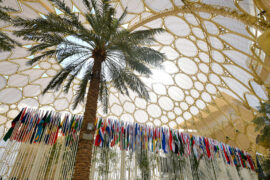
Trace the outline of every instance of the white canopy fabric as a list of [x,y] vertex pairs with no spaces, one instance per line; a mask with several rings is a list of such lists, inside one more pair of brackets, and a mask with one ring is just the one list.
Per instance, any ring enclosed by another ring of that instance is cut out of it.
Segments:
[[[167,32],[156,36],[156,42],[152,47],[166,54],[166,59],[163,65],[164,69],[153,69],[153,74],[150,79],[142,78],[149,88],[151,100],[147,102],[133,94],[129,97],[123,96],[112,87],[110,89],[110,106],[108,115],[102,114],[102,107],[98,111],[98,116],[113,117],[123,120],[181,129],[185,131],[211,137],[249,151],[263,151],[255,142],[256,135],[252,122],[259,102],[267,99],[269,79],[269,64],[266,60],[265,54],[261,51],[256,41],[259,36],[268,26],[262,16],[257,16],[260,12],[254,5],[253,0],[194,0],[190,1],[172,0],[113,0],[111,4],[115,7],[118,17],[128,6],[128,14],[124,22],[123,27],[133,30],[163,27]],[[26,106],[42,109],[52,109],[59,112],[69,112],[75,114],[83,114],[85,104],[80,104],[76,110],[72,110],[73,91],[77,86],[80,79],[75,80],[70,91],[67,95],[60,91],[47,93],[43,96],[41,93],[51,79],[61,67],[54,59],[43,60],[32,66],[25,65],[27,61],[32,58],[27,50],[34,42],[28,42],[18,39],[24,47],[18,47],[11,52],[0,53],[0,137],[4,134],[10,125],[10,120],[16,116],[21,108]],[[49,12],[54,12],[61,15],[61,11],[53,7],[51,3],[45,0],[4,0],[4,5],[14,8],[18,12],[10,12],[12,16],[20,16],[32,18],[40,16],[44,17]],[[67,4],[80,14],[82,21],[86,23],[82,12],[86,9],[79,0],[64,0]],[[12,32],[14,27],[0,21],[0,29],[13,37]]]

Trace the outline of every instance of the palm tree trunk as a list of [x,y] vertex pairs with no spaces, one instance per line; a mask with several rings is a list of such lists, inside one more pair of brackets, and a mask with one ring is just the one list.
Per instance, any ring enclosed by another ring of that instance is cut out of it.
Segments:
[[[89,179],[91,163],[92,155],[92,150],[94,142],[94,137],[95,129],[93,130],[88,130],[87,127],[88,123],[92,123],[94,125],[96,118],[98,99],[99,92],[100,76],[102,60],[101,58],[94,58],[94,63],[92,72],[93,76],[91,77],[90,86],[88,91],[87,98],[84,115],[84,118],[81,129],[80,134],[77,152],[76,154],[75,171],[73,177],[74,180],[87,180]],[[91,140],[87,139],[86,139],[84,135],[88,135],[88,138],[90,133],[92,137]]]

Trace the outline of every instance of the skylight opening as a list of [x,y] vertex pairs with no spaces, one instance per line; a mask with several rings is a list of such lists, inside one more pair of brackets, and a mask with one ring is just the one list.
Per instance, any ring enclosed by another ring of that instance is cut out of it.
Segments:
[[43,14],[39,13],[39,14],[43,19],[47,19],[47,17]]
[[73,7],[72,12],[79,13],[80,13],[80,12],[76,6],[74,4]]
[[59,10],[59,9],[55,7],[55,11],[57,15],[59,15],[63,14],[63,12]]

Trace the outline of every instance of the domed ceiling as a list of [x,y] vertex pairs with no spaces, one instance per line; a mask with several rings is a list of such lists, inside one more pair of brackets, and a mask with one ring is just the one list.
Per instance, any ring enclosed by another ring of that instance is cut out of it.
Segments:
[[[191,1],[171,0],[115,0],[111,2],[119,16],[127,6],[128,14],[122,26],[132,30],[145,29],[163,27],[167,32],[156,36],[156,42],[152,47],[164,53],[167,57],[161,69],[153,69],[153,74],[150,79],[141,77],[148,87],[152,99],[147,102],[133,94],[129,97],[123,96],[112,87],[110,89],[110,107],[108,115],[102,114],[102,107],[98,111],[98,116],[113,117],[123,120],[181,129],[188,132],[214,138],[252,152],[263,151],[255,142],[256,135],[251,121],[256,113],[255,109],[259,102],[267,99],[267,88],[269,81],[268,75],[270,68],[265,55],[259,48],[256,39],[269,25],[262,17],[257,15],[261,12],[256,8],[251,0],[195,0]],[[10,120],[16,116],[21,108],[26,106],[43,109],[52,109],[59,112],[68,112],[76,114],[83,114],[84,104],[79,105],[76,110],[72,110],[73,91],[77,88],[80,79],[75,80],[68,94],[64,94],[61,90],[57,92],[50,92],[43,95],[41,93],[51,79],[61,67],[53,58],[41,61],[33,66],[26,65],[27,61],[32,58],[27,50],[33,42],[27,42],[18,39],[24,46],[18,47],[11,52],[0,53],[0,135],[3,136],[10,124]],[[46,0],[4,0],[4,5],[14,8],[18,12],[10,12],[12,16],[22,16],[32,18],[39,16],[45,17],[49,11],[61,15],[62,13]],[[75,12],[79,13],[82,21],[84,21],[83,12],[85,8],[80,0],[65,0]],[[1,30],[12,36],[13,27],[2,22],[0,23]]]

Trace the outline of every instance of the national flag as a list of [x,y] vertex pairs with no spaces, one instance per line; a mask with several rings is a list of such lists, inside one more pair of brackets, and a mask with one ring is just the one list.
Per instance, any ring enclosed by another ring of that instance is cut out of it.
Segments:
[[99,129],[99,133],[100,139],[104,145],[104,133],[105,129],[103,127]]
[[110,138],[111,136],[111,129],[109,125],[107,125],[106,128],[105,128],[107,133]]
[[79,122],[80,120],[81,119],[77,118],[74,129],[74,133],[78,131],[79,126]]
[[246,158],[243,153],[243,151],[239,150],[240,157],[241,159],[242,167],[246,167],[246,163],[245,162]]
[[134,129],[134,143],[133,141],[134,145],[134,150],[136,150],[137,146],[137,135],[138,131],[137,133],[138,127],[138,126],[136,122]]
[[34,124],[38,116],[37,114],[32,114],[31,118],[26,129],[26,134],[23,139],[23,142],[27,142],[32,134],[32,129],[33,131]]
[[53,112],[49,112],[49,114],[45,119],[43,125],[44,128],[49,122],[50,124],[52,113]]
[[127,141],[126,142],[126,146],[128,149],[129,145],[129,132],[130,134],[129,129],[129,124],[128,124],[126,133],[126,137]]
[[14,130],[12,136],[11,135],[10,140],[17,140],[20,132],[19,129],[21,128],[21,124],[23,123],[21,123],[24,118],[26,118],[27,113],[28,113],[25,107],[23,111],[23,112],[19,120],[16,124],[14,128]]
[[36,116],[32,113],[30,113],[27,121],[25,124],[24,133],[22,137],[21,136],[21,141],[24,142],[26,142],[28,138],[29,134],[29,133],[31,130],[32,123],[34,118],[36,118],[33,116]]
[[[56,134],[54,136],[53,144],[55,144],[58,137],[59,129],[59,125],[57,126],[56,127]],[[60,125],[60,120],[59,119],[59,123]]]
[[178,154],[179,149],[178,145],[179,147],[179,140],[178,139],[175,131],[173,131],[173,139],[174,143],[173,141],[174,149],[174,153]]
[[111,132],[112,130],[112,135],[111,139],[114,139],[111,141],[111,145],[110,145],[112,148],[115,144],[116,140],[116,134],[118,133],[115,133],[116,124],[115,123],[117,122],[113,122],[112,128]]
[[75,128],[76,123],[75,116],[71,124],[71,129],[74,130]]
[[21,127],[17,129],[16,137],[14,137],[14,140],[17,140],[18,142],[22,142],[23,138],[23,137],[25,134],[25,132],[27,124],[28,121],[27,121],[30,115],[30,114],[28,111],[24,116],[21,121]]
[[30,139],[30,143],[31,145],[34,140],[38,126],[38,125],[42,118],[39,116],[37,116],[35,123],[34,127],[35,125],[34,129],[32,133],[32,135]]
[[102,123],[102,118],[99,118],[97,125],[97,129],[99,129],[101,127]]
[[109,147],[109,144],[111,140],[111,128],[109,123],[108,123],[105,129],[108,135],[108,138],[106,146]]
[[223,149],[226,160],[229,165],[230,163],[230,161],[226,151],[224,145],[222,144]]
[[48,111],[42,119],[41,119],[37,125],[37,132],[34,139],[34,143],[39,142],[40,142],[42,136],[43,128],[45,121],[48,117],[49,116],[48,113]]
[[99,130],[96,135],[95,142],[95,146],[100,146],[101,142],[100,135],[99,134]]
[[199,158],[196,146],[195,141],[195,137],[191,135],[191,145],[194,155],[198,161]]
[[184,148],[185,150],[184,146],[184,142],[182,141],[184,141],[182,137],[184,137],[181,135],[183,134],[178,132],[178,138],[180,143],[179,148],[180,153],[182,156],[185,152],[185,151]]
[[14,119],[11,123],[11,126],[7,133],[5,135],[3,139],[5,141],[7,141],[11,136],[15,127],[16,123],[20,120],[21,116],[23,113],[25,109],[22,109],[20,112]]
[[171,129],[169,129],[169,141],[170,151],[173,151],[172,142],[172,136]]
[[70,124],[70,119],[71,117],[67,114],[66,118],[64,122],[62,130],[64,136],[65,134],[65,136],[68,135]]
[[65,116],[62,122],[60,119],[59,128],[59,129],[63,129],[63,125],[66,118]]
[[166,139],[165,134],[163,128],[162,129],[162,148],[165,153],[167,153],[166,148]]
[[248,155],[246,156],[252,170],[254,170],[254,164],[250,155]]
[[[49,124],[51,120],[52,112],[49,112],[49,114],[45,119],[43,123],[41,124],[42,126],[41,130],[42,130],[39,138],[39,142],[41,142],[44,132],[45,134],[45,129],[47,125],[48,124]],[[48,134],[45,140],[45,143],[49,143],[48,142],[49,135]],[[51,133],[50,129],[48,129],[48,133]]]
[[209,146],[209,142],[207,138],[204,138],[206,149],[208,158],[212,157],[211,156],[211,154]]

